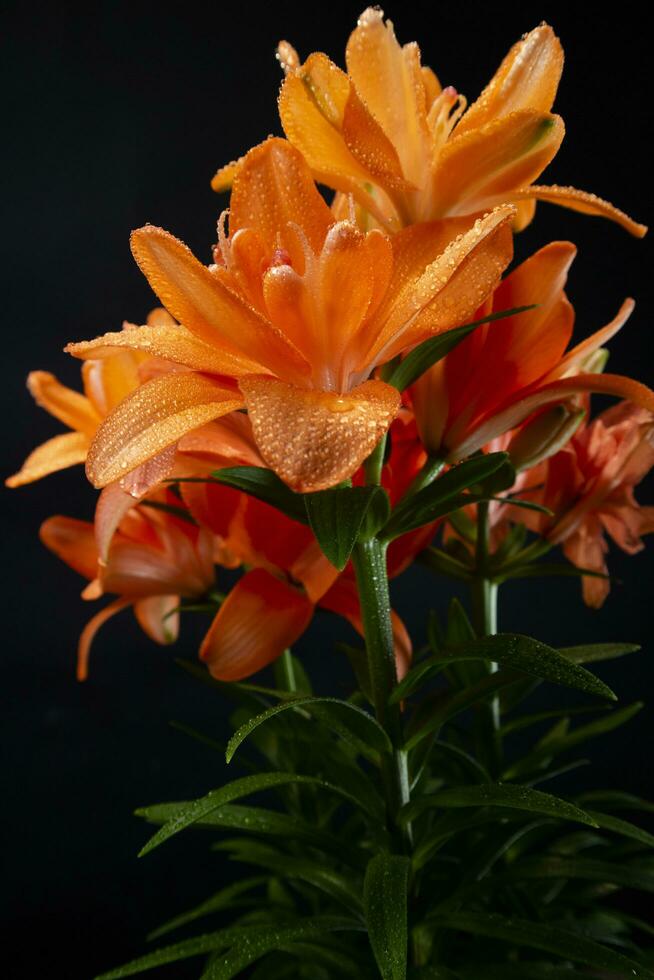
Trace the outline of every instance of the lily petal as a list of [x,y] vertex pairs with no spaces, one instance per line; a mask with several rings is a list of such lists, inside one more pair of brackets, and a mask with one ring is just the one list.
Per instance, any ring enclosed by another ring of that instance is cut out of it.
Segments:
[[98,553],[95,541],[92,523],[62,516],[53,516],[42,523],[39,533],[40,539],[45,546],[81,575],[90,580],[96,578],[98,562]]
[[434,213],[441,216],[471,213],[491,206],[500,200],[513,201],[512,192],[529,184],[538,177],[555,155],[563,139],[564,127],[560,117],[532,110],[520,110],[490,122],[482,127],[460,135],[454,134],[443,148],[433,175]]
[[96,411],[89,399],[83,395],[61,384],[53,374],[43,371],[34,371],[29,374],[27,381],[27,386],[36,403],[50,414],[72,429],[84,433],[88,436],[92,436],[100,423],[101,417]]
[[168,645],[174,642],[178,638],[180,615],[176,610],[180,602],[180,597],[176,595],[162,595],[141,599],[134,603],[134,613],[139,624],[146,634],[155,642],[162,645]]
[[305,361],[283,335],[257,314],[255,310],[224,285],[222,281],[197,260],[184,244],[162,229],[147,226],[132,233],[131,240],[133,254],[142,271],[165,306],[185,327],[206,343],[221,349],[226,348],[231,354],[245,356],[245,364],[252,364],[252,359],[284,377],[304,376],[309,369]]
[[623,326],[635,308],[635,301],[628,297],[623,303],[615,318],[608,324],[577,345],[564,356],[559,362],[556,367],[548,376],[549,380],[564,377],[579,369],[591,354],[610,340]]
[[55,437],[47,441],[35,449],[27,458],[18,472],[6,479],[5,483],[7,487],[13,488],[25,485],[38,480],[50,474],[85,461],[90,443],[89,437],[82,432],[70,432]]
[[201,645],[200,658],[207,664],[212,677],[224,681],[238,681],[260,670],[281,655],[284,650],[292,645],[306,629],[313,615],[313,605],[304,595],[263,569],[255,569],[242,577],[223,603]]
[[[68,344],[63,350],[83,360],[108,358],[114,360],[120,347],[135,351],[142,351],[153,357],[159,357],[195,370],[224,376],[237,377],[242,373],[261,372],[261,365],[243,355],[205,343],[183,327],[176,326],[143,326],[127,331],[107,333],[92,340]],[[114,398],[107,410],[114,407],[122,399]],[[130,392],[125,390],[123,397]],[[130,390],[137,386],[132,384]]]
[[159,453],[191,430],[243,406],[243,400],[238,394],[201,375],[173,373],[149,381],[126,398],[101,425],[91,446],[87,460],[87,475],[95,487],[102,487],[122,477]]
[[235,177],[230,202],[230,235],[244,228],[254,229],[268,247],[270,256],[280,246],[292,254],[295,247],[295,236],[289,233],[288,225],[292,223],[302,227],[314,252],[319,252],[333,218],[327,205],[315,186],[309,167],[299,151],[287,141],[279,138],[271,138],[249,151]]
[[590,215],[604,217],[617,223],[632,235],[639,238],[644,237],[648,230],[646,225],[636,222],[628,215],[613,205],[594,194],[568,186],[548,185],[532,185],[531,187],[523,188],[511,195],[511,200],[515,201],[538,200],[562,206],[575,211]]
[[88,678],[88,665],[91,645],[99,628],[107,621],[123,609],[132,604],[130,599],[117,599],[96,614],[86,625],[79,638],[76,680],[83,681]]
[[373,449],[392,421],[400,407],[400,395],[395,389],[381,381],[369,381],[344,394],[333,392],[299,388],[265,376],[251,376],[240,382],[256,440],[263,457],[287,484],[297,491],[308,492],[326,489],[351,476]]
[[459,123],[456,131],[458,135],[481,126],[493,119],[521,109],[535,109],[547,112],[552,108],[563,68],[563,52],[560,42],[549,25],[542,24],[513,45],[497,71],[478,99],[472,104]]

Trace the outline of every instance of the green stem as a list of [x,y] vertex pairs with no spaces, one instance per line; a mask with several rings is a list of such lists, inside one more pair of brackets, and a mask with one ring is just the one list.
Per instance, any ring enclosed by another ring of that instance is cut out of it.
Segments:
[[379,441],[371,454],[367,459],[365,463],[366,482],[370,485],[380,485],[381,481],[387,442],[387,433]]
[[409,825],[398,826],[397,813],[410,798],[407,755],[403,748],[401,713],[399,705],[389,705],[389,698],[397,682],[386,559],[386,546],[376,538],[359,541],[351,555],[355,571],[367,652],[371,686],[376,718],[389,735],[393,748],[392,755],[383,755],[381,769],[386,799],[390,834],[402,850],[406,850],[411,843],[411,829]]
[[420,472],[416,477],[407,492],[406,496],[412,496],[432,483],[440,474],[445,465],[445,460],[438,456],[428,456],[428,457]]
[[[491,578],[489,559],[489,526],[488,522],[489,502],[483,501],[477,505],[477,529],[475,569],[472,585],[473,622],[478,636],[494,635],[497,631],[497,612],[498,584]],[[501,767],[502,746],[499,731],[501,724],[501,709],[499,697],[495,695],[484,709],[484,720],[482,737],[484,753],[488,756],[491,769],[497,772]],[[498,663],[491,662],[488,669],[491,674],[498,670]]]
[[281,671],[286,689],[291,692],[297,692],[298,688],[296,674],[290,649],[286,649],[282,654],[280,660]]

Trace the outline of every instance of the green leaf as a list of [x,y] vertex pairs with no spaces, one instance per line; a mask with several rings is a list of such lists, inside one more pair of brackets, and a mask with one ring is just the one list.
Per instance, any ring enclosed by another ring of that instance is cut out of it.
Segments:
[[499,319],[517,315],[535,307],[531,305],[493,313],[481,319],[446,332],[427,340],[420,344],[401,361],[387,378],[387,382],[401,391],[413,384],[423,373],[453,350],[463,339],[480,325]]
[[[529,961],[528,963],[483,965],[483,980],[575,980],[575,978],[583,978],[589,980],[588,972],[582,972],[566,967],[557,967],[545,964],[536,963]],[[458,980],[480,980],[477,967],[471,971],[465,970],[457,975]]]
[[593,810],[586,811],[601,829],[608,830],[622,836],[636,841],[650,848],[654,848],[654,836],[642,828],[630,822],[614,816]]
[[249,720],[237,730],[228,743],[225,761],[230,762],[241,743],[258,727],[272,718],[288,710],[302,710],[312,715],[358,749],[366,751],[370,749],[380,753],[387,753],[393,750],[387,734],[375,719],[367,712],[353,704],[336,698],[326,697],[301,697],[274,706]]
[[595,721],[579,727],[555,740],[549,740],[545,743],[538,745],[534,750],[511,766],[504,774],[505,778],[511,779],[530,771],[538,764],[544,760],[583,743],[590,738],[607,733],[619,727],[627,722],[643,708],[643,702],[637,702],[620,710],[612,711],[602,718]]
[[516,810],[526,811],[561,819],[570,820],[592,826],[597,826],[589,814],[573,804],[558,797],[520,785],[499,783],[495,784],[482,783],[444,790],[434,794],[415,799],[404,806],[400,812],[400,820],[405,823],[414,819],[428,809],[435,808],[459,808],[493,806],[506,807]]
[[639,980],[653,980],[654,974],[646,967],[575,932],[568,931],[557,926],[489,913],[463,911],[451,915],[442,924],[448,928],[503,941],[514,946],[533,948],[553,954],[561,959],[583,964],[602,970],[614,971]]
[[406,974],[408,933],[407,928],[407,902],[410,862],[408,858],[390,855],[382,852],[368,862],[364,883],[364,906],[370,943],[383,980],[405,980]]
[[314,777],[291,773],[273,772],[243,777],[211,792],[206,796],[191,802],[188,806],[167,822],[146,844],[139,853],[140,858],[176,834],[206,817],[218,808],[250,794],[290,784],[310,784],[338,794],[359,805],[357,800],[340,788]]
[[498,452],[473,457],[453,467],[426,487],[400,504],[395,510],[381,533],[384,538],[389,540],[429,523],[471,501],[462,492],[488,479],[508,461],[508,453]]
[[528,858],[514,862],[507,871],[493,875],[488,881],[490,886],[505,881],[509,882],[532,879],[582,879],[604,883],[608,883],[654,893],[654,875],[635,867],[623,863],[599,860],[583,857],[556,857]]
[[171,919],[147,935],[147,940],[154,940],[191,922],[208,915],[229,908],[239,907],[244,904],[249,904],[255,900],[241,898],[244,894],[266,884],[269,878],[263,876],[258,876],[236,882],[224,888],[197,906]]
[[453,650],[451,656],[437,655],[421,662],[409,672],[394,690],[390,700],[392,704],[403,700],[419,686],[436,673],[446,664],[469,660],[484,660],[498,663],[532,676],[613,700],[617,700],[610,688],[592,674],[574,663],[554,649],[531,638],[517,634],[498,634],[470,642]]
[[587,802],[591,804],[600,804],[604,807],[609,807],[613,809],[624,809],[654,813],[654,803],[650,802],[632,794],[616,790],[597,790],[583,793],[578,798],[578,802]]
[[271,470],[262,467],[244,466],[237,466],[213,471],[211,475],[214,480],[242,491],[274,507],[291,518],[302,523],[308,523],[302,495],[294,492]]
[[202,974],[201,980],[229,980],[239,974],[246,967],[270,952],[288,947],[297,941],[317,940],[324,939],[326,932],[359,928],[349,920],[339,920],[327,917],[315,917],[299,924],[282,927],[262,928],[248,937],[248,942],[236,942],[226,955],[216,959]]
[[641,647],[637,644],[623,643],[602,643],[564,648],[560,648],[559,653],[575,664],[591,663],[609,660],[621,657],[628,654],[640,651]]
[[367,486],[363,487],[341,487],[304,495],[304,500],[309,523],[323,552],[331,563],[340,571],[344,569],[361,532],[367,513],[371,507],[380,512],[379,526],[387,519],[389,507],[387,493],[380,486]]

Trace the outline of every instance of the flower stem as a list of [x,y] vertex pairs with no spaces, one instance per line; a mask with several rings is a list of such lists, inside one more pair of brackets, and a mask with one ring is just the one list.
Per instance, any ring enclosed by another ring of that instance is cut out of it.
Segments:
[[295,669],[290,649],[286,649],[282,654],[280,660],[281,670],[286,690],[290,692],[297,692],[298,688]]
[[[472,592],[473,624],[479,637],[494,635],[497,631],[497,612],[498,584],[491,578],[489,566],[489,529],[488,520],[489,502],[483,501],[477,505],[477,530],[475,572],[471,586]],[[484,719],[482,735],[484,754],[488,756],[491,769],[497,774],[501,767],[502,746],[499,731],[501,723],[501,712],[499,696],[495,695],[488,704],[484,706]],[[498,671],[498,663],[490,662],[488,669],[489,673]]]
[[401,849],[406,850],[411,841],[410,825],[398,826],[397,813],[410,798],[407,755],[403,748],[401,713],[399,705],[389,705],[389,698],[397,683],[386,559],[386,546],[375,537],[359,541],[352,553],[364,629],[373,701],[377,720],[387,732],[393,747],[392,755],[383,755],[381,769],[387,804],[389,831]]

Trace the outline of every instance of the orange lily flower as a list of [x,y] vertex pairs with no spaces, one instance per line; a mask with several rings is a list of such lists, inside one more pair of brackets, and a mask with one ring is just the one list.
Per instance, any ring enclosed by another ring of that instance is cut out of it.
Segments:
[[[100,561],[94,526],[89,522],[58,516],[45,520],[40,531],[41,540],[56,555],[90,581],[81,596],[86,599],[95,599],[109,592],[120,596],[92,617],[81,634],[78,649],[77,679],[86,679],[91,644],[99,628],[116,613],[131,606],[140,625],[149,637],[159,644],[169,644],[177,638],[180,616],[176,610],[182,597],[202,597],[214,586],[213,539],[209,532],[167,512],[135,506],[123,517],[108,546],[106,560]],[[162,501],[179,505],[178,499],[166,491]]]
[[515,428],[545,406],[565,403],[580,393],[597,392],[628,399],[646,409],[654,410],[654,393],[644,385],[626,377],[597,373],[599,349],[621,328],[635,306],[632,300],[626,300],[614,320],[566,353],[574,322],[574,311],[564,292],[568,269],[577,251],[571,243],[555,242],[544,247],[515,269],[497,288],[490,303],[479,311],[479,317],[493,310],[502,310],[538,303],[533,310],[483,325],[462,341],[449,355],[429,369],[410,389],[410,397],[421,437],[429,453],[454,462],[486,446],[491,440]]
[[350,221],[336,221],[314,185],[309,168],[299,152],[284,140],[270,139],[247,153],[234,180],[227,237],[221,220],[215,266],[205,268],[182,243],[163,230],[149,226],[132,233],[132,248],[137,261],[164,305],[183,326],[146,327],[68,346],[70,352],[85,359],[105,356],[117,347],[144,350],[186,369],[151,380],[123,401],[98,430],[87,460],[87,472],[94,486],[103,486],[139,466],[190,431],[237,408],[246,407],[261,457],[295,490],[314,491],[327,488],[352,475],[386,431],[399,409],[398,392],[380,380],[369,380],[375,368],[430,336],[464,322],[497,282],[511,255],[512,206],[495,209],[453,242],[432,226],[413,227],[392,240],[378,230],[364,234]]
[[[634,488],[654,465],[654,414],[623,401],[599,415],[595,420],[578,431],[567,446],[548,461],[544,487],[536,499],[555,513],[553,518],[540,515],[530,524],[552,544],[562,544],[565,556],[576,566],[606,574],[607,535],[626,553],[633,554],[643,549],[642,535],[654,532],[654,507],[640,507],[634,497]],[[598,609],[608,596],[610,585],[607,579],[583,577],[583,596],[587,605]]]
[[[452,87],[442,88],[434,72],[421,65],[418,44],[399,45],[391,21],[384,22],[380,8],[366,8],[346,47],[347,75],[321,53],[312,53],[303,65],[288,42],[281,43],[278,56],[287,74],[278,100],[281,119],[287,138],[302,151],[318,181],[350,195],[384,227],[393,230],[417,222],[478,214],[504,202],[520,203],[517,229],[530,223],[537,199],[612,219],[638,237],[647,229],[599,197],[570,187],[540,186],[533,184],[557,152],[564,135],[563,120],[551,112],[563,66],[563,54],[559,40],[545,23],[516,42],[479,98],[466,110],[466,100]],[[239,162],[219,170],[212,184],[217,191],[227,188],[238,169]]]

